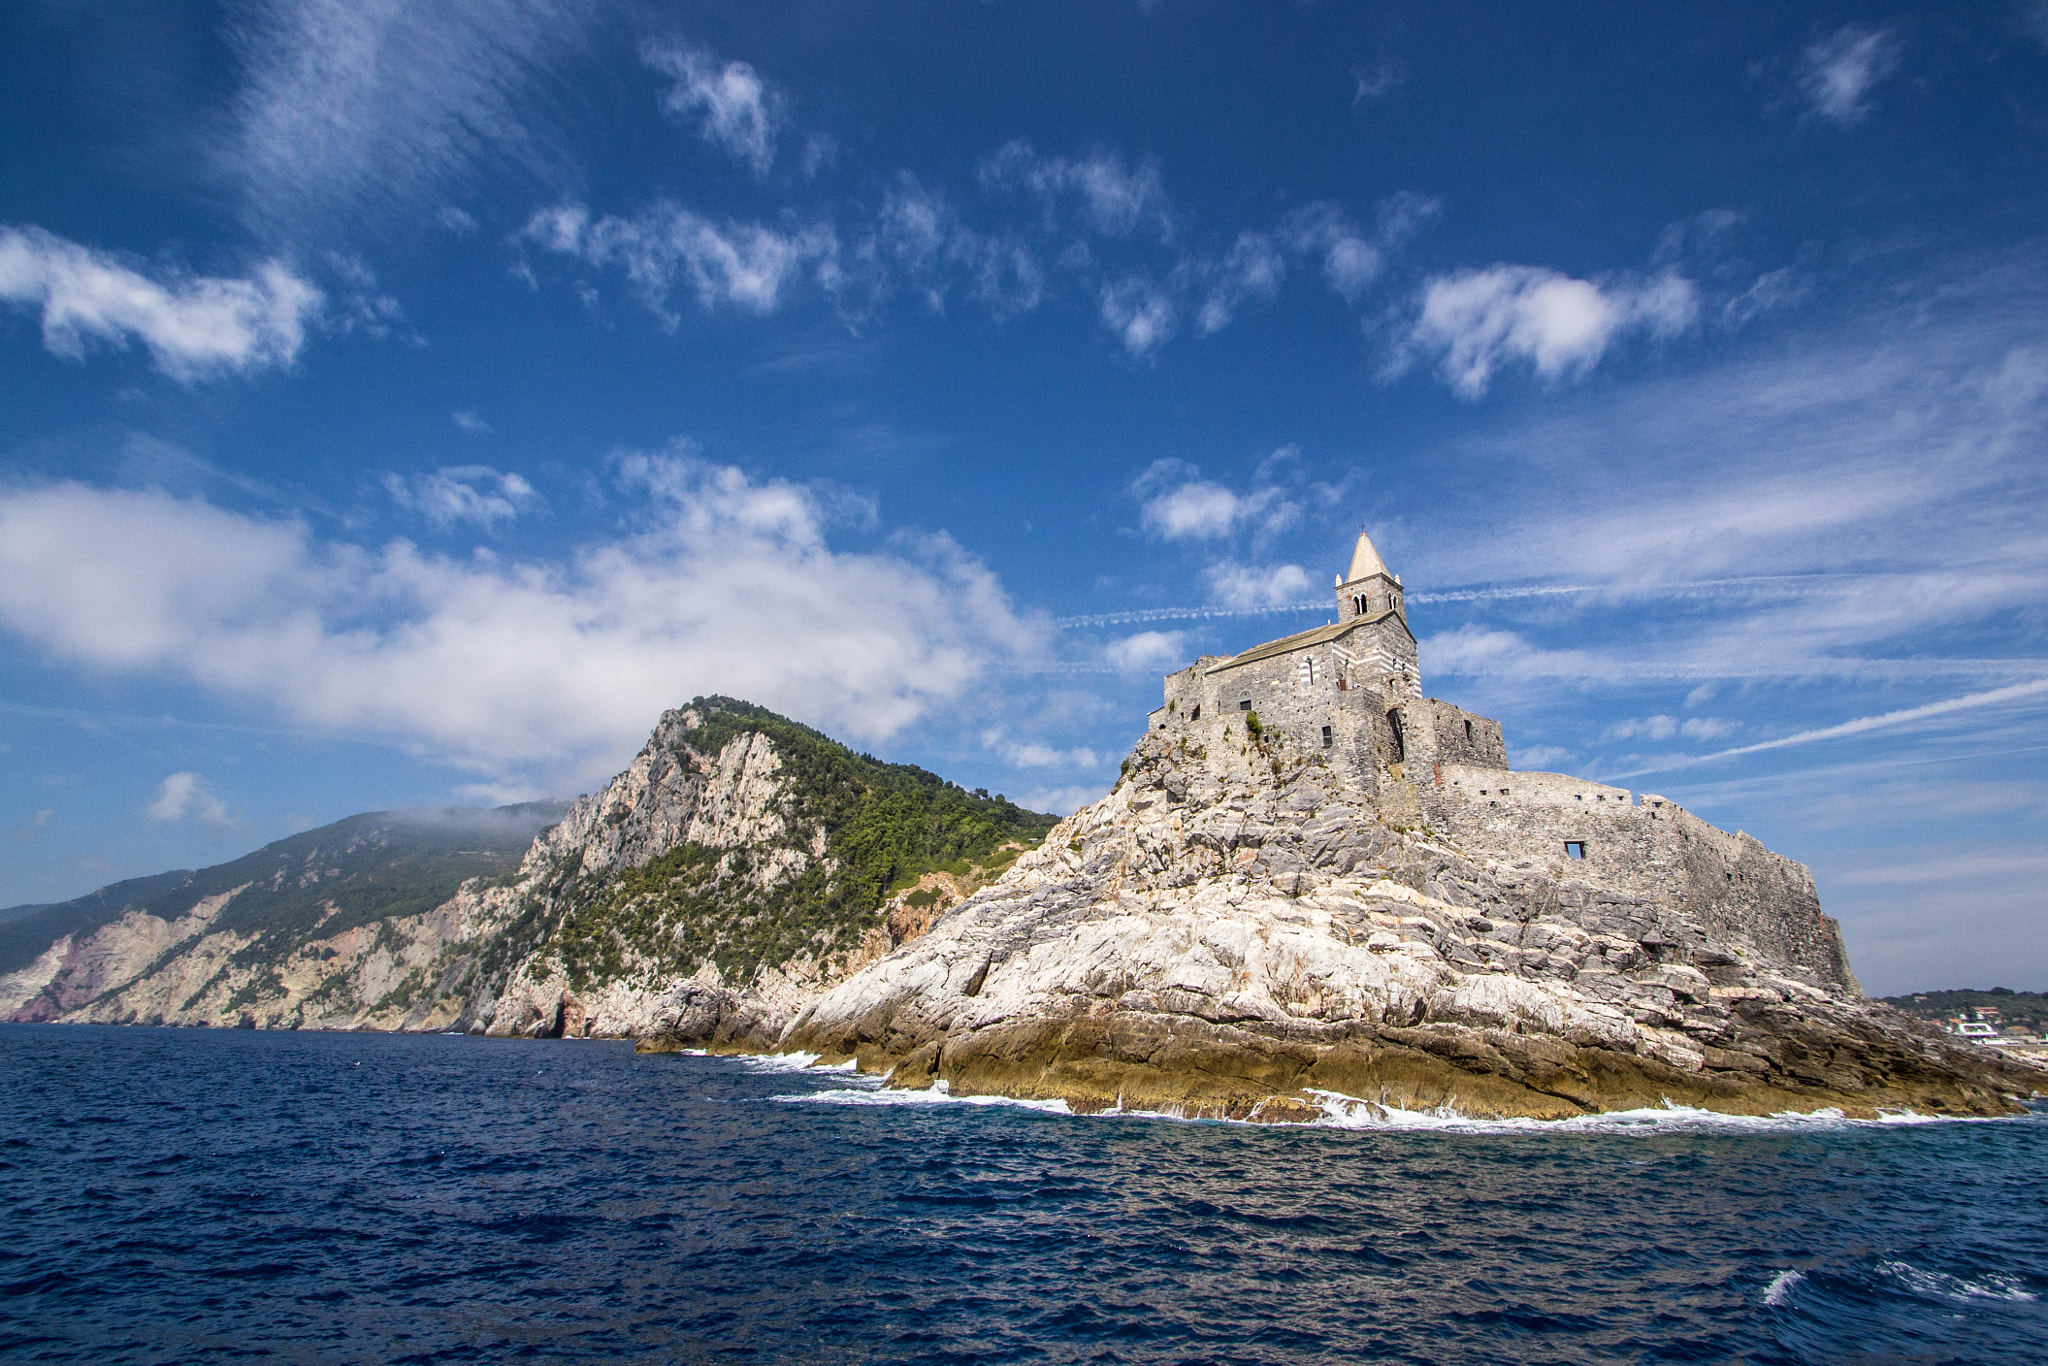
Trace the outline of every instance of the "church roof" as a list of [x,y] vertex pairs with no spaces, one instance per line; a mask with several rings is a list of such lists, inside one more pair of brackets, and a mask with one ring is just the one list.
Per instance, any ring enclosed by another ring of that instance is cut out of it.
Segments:
[[1206,670],[1211,674],[1332,641],[1358,628],[1392,617],[1406,629],[1406,624],[1393,611],[1384,611],[1373,616],[1359,617],[1323,626],[1255,646]]
[[1349,583],[1376,575],[1392,577],[1367,535],[1361,531],[1356,545],[1348,574],[1341,582]]

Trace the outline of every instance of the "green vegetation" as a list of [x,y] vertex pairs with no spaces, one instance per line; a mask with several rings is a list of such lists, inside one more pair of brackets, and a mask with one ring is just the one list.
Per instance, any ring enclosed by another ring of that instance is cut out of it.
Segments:
[[1989,1007],[1999,1012],[1999,1026],[2018,1026],[2038,1035],[2048,1030],[2048,993],[2016,991],[1997,986],[1990,989],[1953,989],[1879,998],[1886,1003],[1918,1018],[1937,1022],[1963,1015],[1968,1011]]
[[[760,734],[773,742],[781,761],[781,814],[789,834],[782,846],[725,851],[685,843],[639,868],[601,879],[576,879],[548,890],[564,911],[549,944],[577,989],[624,972],[630,955],[666,974],[688,975],[709,960],[729,984],[751,984],[766,970],[809,954],[819,957],[856,948],[890,895],[935,870],[961,877],[992,874],[1016,858],[1016,845],[1036,842],[1057,818],[1023,810],[1003,797],[967,791],[919,767],[882,762],[754,704],[723,697],[699,697],[690,704],[702,720],[682,738],[690,750],[709,759],[740,735]],[[793,877],[766,866],[785,847],[806,855]],[[809,856],[814,831],[825,834],[826,858]]]

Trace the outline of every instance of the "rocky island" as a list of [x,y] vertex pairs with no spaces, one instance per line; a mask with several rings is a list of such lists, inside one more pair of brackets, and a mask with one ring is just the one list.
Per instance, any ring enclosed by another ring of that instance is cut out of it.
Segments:
[[[731,698],[703,698],[665,715],[630,768],[536,835],[516,864],[424,903],[321,892],[327,845],[240,882],[219,868],[101,910],[0,976],[0,1012],[10,1019],[630,1038],[644,1051],[809,1052],[886,1073],[891,1085],[1280,1123],[1366,1106],[1546,1118],[1673,1103],[1729,1112],[2006,1114],[2039,1085],[2039,1072],[1970,1050],[1862,993],[1806,868],[1661,798],[1557,774],[1510,771],[1499,724],[1425,695],[1401,583],[1361,535],[1330,624],[1168,674],[1162,700],[1109,795],[1058,823],[914,768],[862,756],[790,720]],[[252,894],[291,908],[276,924],[250,911]]]

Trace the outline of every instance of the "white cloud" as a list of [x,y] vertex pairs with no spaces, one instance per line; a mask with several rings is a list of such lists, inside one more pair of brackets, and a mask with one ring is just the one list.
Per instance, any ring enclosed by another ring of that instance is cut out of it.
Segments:
[[145,809],[145,815],[152,821],[173,823],[192,818],[223,827],[233,824],[223,803],[209,788],[202,776],[196,772],[184,771],[168,775],[160,784],[156,798]]
[[[1261,534],[1275,534],[1296,522],[1301,508],[1277,485],[1260,482],[1247,494],[1239,494],[1222,485],[1200,479],[1198,469],[1182,461],[1169,458],[1155,461],[1133,481],[1132,490],[1142,500],[1141,519],[1146,531],[1165,540],[1219,539],[1246,529]],[[1262,468],[1262,475],[1274,463],[1271,459]],[[1286,455],[1292,448],[1283,448],[1276,456]]]
[[156,368],[173,379],[188,383],[230,372],[247,372],[292,364],[304,342],[306,324],[322,310],[323,293],[276,260],[261,264],[248,278],[230,279],[170,273],[164,281],[149,278],[107,253],[94,251],[36,228],[0,227],[0,299],[40,311],[44,346],[57,355],[80,359],[91,342],[123,347],[139,340],[149,351]]
[[729,221],[718,223],[664,200],[631,217],[607,216],[593,221],[583,205],[567,204],[536,212],[520,235],[545,249],[577,258],[592,266],[620,265],[647,305],[672,326],[677,321],[666,300],[677,287],[687,287],[707,312],[724,304],[762,315],[776,313],[793,284],[807,279],[829,293],[841,284],[838,238],[830,225],[822,222],[775,227]]
[[630,533],[579,547],[559,562],[431,555],[402,540],[375,548],[317,536],[303,523],[250,517],[196,500],[65,483],[0,493],[0,623],[61,660],[94,670],[184,680],[222,695],[256,700],[305,725],[388,738],[496,781],[560,782],[603,777],[640,743],[659,711],[704,691],[747,697],[849,738],[882,739],[935,708],[961,700],[992,666],[1037,658],[1045,646],[1041,628],[1016,616],[994,575],[943,535],[900,533],[875,552],[835,552],[825,539],[832,511],[817,491],[671,453],[621,459],[620,485],[642,501],[641,524]]
[[1216,538],[1228,535],[1236,528],[1241,502],[1232,491],[1218,484],[1196,480],[1165,491],[1145,502],[1142,509],[1143,523],[1148,530],[1166,540]]
[[1114,283],[1105,283],[1101,290],[1101,317],[1133,356],[1144,356],[1171,338],[1176,329],[1177,307],[1167,291],[1145,277],[1132,276]]
[[1309,576],[1301,566],[1293,564],[1254,566],[1225,561],[1210,566],[1204,573],[1212,600],[1221,606],[1240,610],[1300,603],[1311,594],[1312,586]]
[[491,433],[492,425],[473,410],[458,410],[452,413],[452,420],[460,430],[473,435],[481,435]]
[[419,514],[436,527],[446,528],[470,522],[489,531],[497,522],[510,522],[525,513],[543,510],[547,504],[522,476],[479,465],[448,467],[408,478],[389,472],[383,478],[384,486],[399,506]]
[[359,211],[386,218],[414,218],[420,201],[441,202],[484,161],[541,164],[555,162],[547,134],[530,123],[530,87],[549,78],[551,65],[576,55],[597,0],[467,0],[461,4],[411,5],[381,0],[244,0],[232,7],[225,33],[243,63],[244,84],[235,96],[229,132],[214,152],[219,171],[242,191],[244,215],[264,229],[297,238],[335,236],[339,220]]
[[1409,343],[1419,351],[1440,355],[1440,371],[1460,395],[1474,399],[1486,393],[1496,369],[1514,360],[1528,363],[1542,378],[1553,381],[1583,372],[1598,362],[1618,333],[1637,329],[1658,337],[1671,337],[1691,327],[1697,315],[1697,292],[1690,281],[1668,272],[1638,285],[1611,283],[1605,286],[1540,267],[1497,265],[1485,270],[1467,270],[1427,280]]
[[1001,148],[981,169],[982,184],[991,190],[1020,191],[1038,201],[1049,222],[1054,220],[1064,206],[1074,205],[1082,222],[1094,233],[1122,238],[1144,227],[1165,241],[1172,236],[1176,218],[1156,165],[1145,162],[1133,171],[1115,152],[1098,151],[1080,159],[1040,156],[1027,141],[1017,140]]
[[720,64],[712,54],[676,39],[645,43],[641,53],[644,63],[674,78],[675,84],[661,97],[663,110],[681,119],[696,116],[701,137],[750,167],[757,177],[765,176],[774,162],[776,138],[785,121],[786,99],[743,60]]
[[1110,643],[1104,649],[1110,664],[1121,672],[1135,674],[1162,673],[1187,662],[1187,633],[1182,631],[1143,631]]
[[1804,53],[1799,70],[1800,85],[1818,115],[1844,128],[1862,121],[1870,113],[1869,93],[1897,68],[1901,47],[1893,34],[1852,24],[1811,45]]

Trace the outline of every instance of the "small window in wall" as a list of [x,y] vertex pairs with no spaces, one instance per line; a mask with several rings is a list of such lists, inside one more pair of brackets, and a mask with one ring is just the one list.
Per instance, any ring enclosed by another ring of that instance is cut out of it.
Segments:
[[1333,734],[1332,727],[1328,725],[1321,726],[1321,739],[1322,747],[1327,748],[1333,747]]
[[1240,711],[1249,712],[1252,708],[1252,700],[1248,697],[1240,698],[1239,707]]
[[1567,859],[1582,860],[1585,856],[1585,846],[1583,842],[1577,841],[1567,841],[1564,846]]
[[1464,723],[1465,738],[1467,743],[1470,744],[1474,741],[1474,734],[1473,723],[1467,719]]
[[1192,709],[1189,715],[1190,722],[1199,721],[1201,713],[1201,708],[1200,704],[1196,704]]

